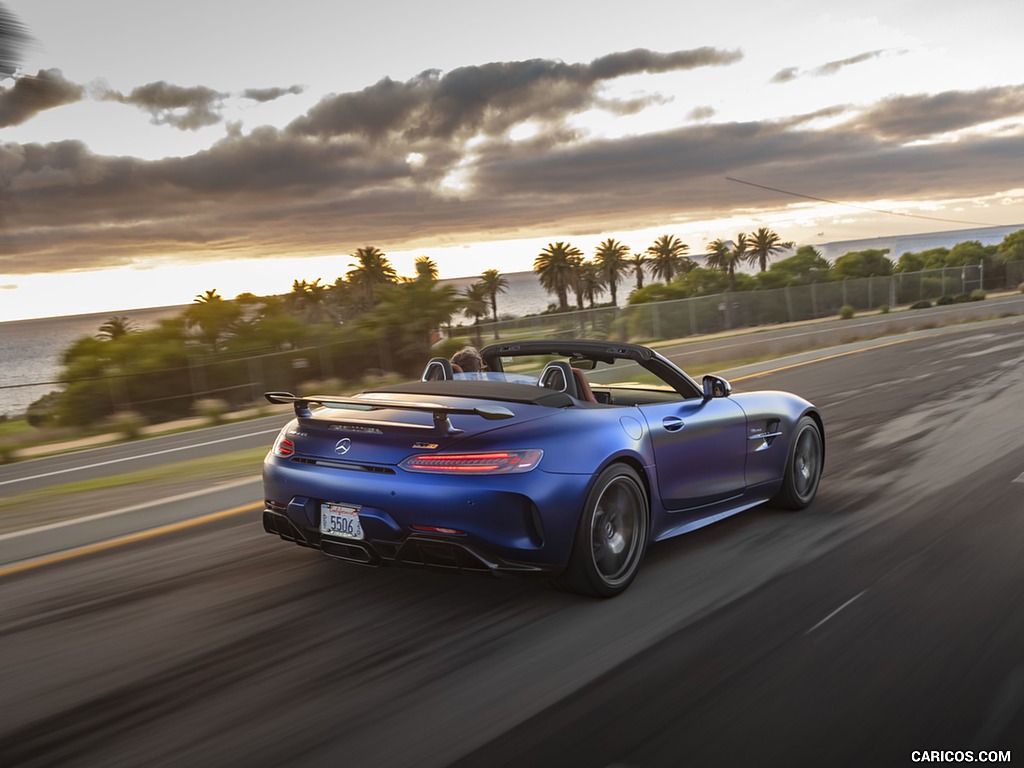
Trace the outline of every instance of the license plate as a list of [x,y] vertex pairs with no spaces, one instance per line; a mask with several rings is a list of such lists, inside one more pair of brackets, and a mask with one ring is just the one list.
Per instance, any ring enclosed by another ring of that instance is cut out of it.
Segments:
[[321,509],[320,531],[322,535],[362,540],[364,536],[358,513],[359,507],[345,504],[323,503]]

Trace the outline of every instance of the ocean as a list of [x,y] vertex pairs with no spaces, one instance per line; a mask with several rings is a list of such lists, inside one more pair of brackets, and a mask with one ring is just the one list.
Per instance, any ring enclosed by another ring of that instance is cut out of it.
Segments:
[[[153,327],[162,319],[174,316],[184,310],[183,305],[139,310],[115,311],[91,314],[5,322],[0,322],[0,414],[11,416],[20,415],[36,400],[56,388],[62,353],[79,337],[96,334],[103,323],[113,316],[127,316],[138,329]],[[498,315],[520,316],[542,312],[554,299],[544,291],[533,272],[504,273],[509,285],[507,292],[498,296]],[[476,277],[441,279],[440,284],[453,286],[460,290],[477,281]]]

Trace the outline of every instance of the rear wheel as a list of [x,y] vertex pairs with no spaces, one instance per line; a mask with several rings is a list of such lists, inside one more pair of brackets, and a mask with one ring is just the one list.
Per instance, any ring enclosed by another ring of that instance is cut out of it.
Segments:
[[772,500],[772,504],[789,509],[798,510],[807,507],[813,500],[816,494],[822,473],[824,452],[821,432],[816,421],[811,416],[803,416],[797,424],[791,444],[782,486],[779,492]]
[[626,589],[635,577],[646,548],[648,533],[648,505],[642,482],[634,470],[623,464],[614,464],[601,473],[588,496],[578,527],[573,550],[566,572],[556,579],[556,586],[580,593],[612,598]]

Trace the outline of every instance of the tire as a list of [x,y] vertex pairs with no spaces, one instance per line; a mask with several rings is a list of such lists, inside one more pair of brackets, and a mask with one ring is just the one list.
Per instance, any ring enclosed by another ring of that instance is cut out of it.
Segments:
[[823,468],[824,448],[821,431],[816,421],[811,416],[804,416],[798,421],[790,446],[782,486],[771,502],[775,506],[793,510],[805,509],[813,500],[817,492]]
[[646,549],[649,525],[648,505],[643,483],[635,470],[623,464],[612,464],[600,474],[589,493],[580,518],[572,552],[566,572],[554,580],[556,588],[607,598],[621,594],[635,578]]

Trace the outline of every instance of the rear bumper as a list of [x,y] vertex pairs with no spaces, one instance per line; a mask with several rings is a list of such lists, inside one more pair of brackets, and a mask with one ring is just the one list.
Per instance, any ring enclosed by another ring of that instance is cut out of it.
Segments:
[[506,573],[526,574],[555,572],[561,569],[541,564],[511,561],[492,555],[456,538],[413,534],[400,541],[377,540],[373,539],[352,540],[323,536],[316,530],[296,525],[285,512],[268,507],[263,511],[263,526],[265,531],[300,545],[321,550],[327,556],[348,562],[369,566],[394,565],[436,569],[448,571],[489,574]]

